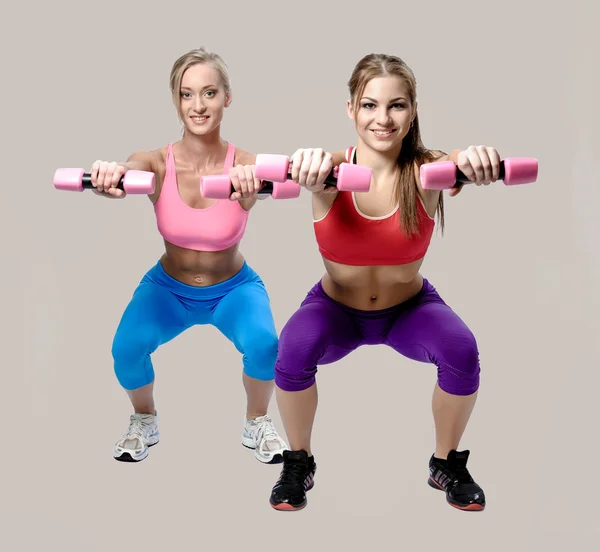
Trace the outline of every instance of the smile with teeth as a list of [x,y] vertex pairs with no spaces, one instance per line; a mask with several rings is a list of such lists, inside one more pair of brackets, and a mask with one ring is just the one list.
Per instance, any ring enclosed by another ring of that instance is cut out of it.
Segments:
[[205,122],[208,118],[208,116],[191,116],[192,120],[197,123],[201,123]]
[[386,137],[389,136],[395,132],[395,129],[388,129],[384,130],[374,129],[373,132],[376,136],[382,137]]

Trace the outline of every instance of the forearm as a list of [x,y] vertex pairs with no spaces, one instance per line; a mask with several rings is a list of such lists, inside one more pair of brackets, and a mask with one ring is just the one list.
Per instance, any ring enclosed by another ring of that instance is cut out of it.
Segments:
[[451,161],[456,164],[458,163],[458,158],[459,154],[462,150],[458,149],[454,149],[449,153],[447,153],[440,151],[440,156],[435,160],[436,162]]
[[128,170],[133,170],[150,172],[154,172],[154,168],[152,164],[149,160],[145,159],[133,159],[129,158],[126,162],[118,163],[123,166]]
[[338,150],[340,151],[331,152],[332,158],[332,163],[333,167],[341,165],[342,163],[346,162],[346,151],[344,150]]
[[460,153],[463,150],[457,149],[453,149],[448,155],[448,160],[454,162],[456,165],[458,162],[458,157]]

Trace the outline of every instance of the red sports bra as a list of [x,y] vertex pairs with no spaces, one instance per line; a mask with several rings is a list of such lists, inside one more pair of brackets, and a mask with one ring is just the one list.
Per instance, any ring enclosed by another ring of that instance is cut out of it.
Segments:
[[[320,253],[326,259],[342,264],[358,266],[374,266],[407,264],[425,257],[435,225],[434,219],[429,216],[419,196],[418,201],[419,233],[413,237],[409,237],[401,230],[398,206],[390,214],[378,217],[371,217],[360,212],[353,192],[339,191],[330,209],[324,217],[314,221],[314,230]],[[346,160],[351,163],[355,163],[356,147],[350,147],[346,152]]]

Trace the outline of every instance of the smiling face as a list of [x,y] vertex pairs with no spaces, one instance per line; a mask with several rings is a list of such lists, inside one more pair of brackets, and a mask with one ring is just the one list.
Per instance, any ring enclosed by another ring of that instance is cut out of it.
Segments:
[[347,106],[349,116],[355,123],[355,127],[361,141],[372,149],[380,152],[395,151],[401,148],[402,141],[409,131],[413,119],[416,113],[416,104],[412,103],[409,89],[405,80],[400,75],[387,75],[374,77],[367,82],[360,96],[349,100]]
[[179,92],[179,113],[187,132],[198,136],[208,134],[218,128],[222,120],[224,111],[231,103],[231,94],[226,89],[218,69],[209,63],[196,63],[185,70],[182,77]]

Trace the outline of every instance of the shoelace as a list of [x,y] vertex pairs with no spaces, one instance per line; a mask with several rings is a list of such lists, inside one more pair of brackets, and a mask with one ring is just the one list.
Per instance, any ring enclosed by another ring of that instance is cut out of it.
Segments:
[[278,482],[282,485],[302,485],[305,474],[306,467],[304,464],[295,462],[285,464]]
[[141,438],[145,437],[149,434],[150,430],[150,422],[145,418],[131,415],[131,417],[129,426],[127,431],[123,437],[127,439],[134,438]]
[[271,418],[267,416],[263,416],[265,417],[258,418],[255,423],[251,426],[256,432],[256,439],[260,441],[262,436],[266,440],[278,440],[278,436]]

